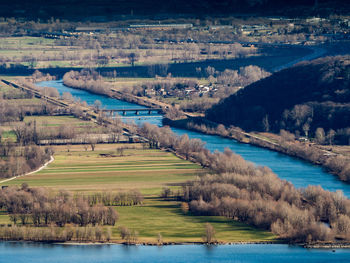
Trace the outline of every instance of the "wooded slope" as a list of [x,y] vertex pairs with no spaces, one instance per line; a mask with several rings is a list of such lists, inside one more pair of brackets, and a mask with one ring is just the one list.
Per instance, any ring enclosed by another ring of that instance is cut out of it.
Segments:
[[322,58],[309,62],[302,62],[291,68],[280,71],[267,78],[254,83],[239,91],[208,110],[206,115],[208,119],[228,125],[238,126],[248,131],[263,131],[269,130],[275,132],[284,129],[296,133],[313,136],[317,128],[322,128],[326,132],[332,130],[336,131],[336,140],[340,143],[349,143],[350,128],[350,56],[339,56]]

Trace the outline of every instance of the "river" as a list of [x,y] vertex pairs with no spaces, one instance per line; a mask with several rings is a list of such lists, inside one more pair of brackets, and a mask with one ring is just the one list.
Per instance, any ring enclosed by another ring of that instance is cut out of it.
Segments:
[[235,262],[239,263],[244,262],[248,263],[253,262],[267,263],[282,262],[286,263],[295,262],[321,263],[324,262],[349,262],[350,250],[344,249],[336,249],[335,251],[328,249],[313,249],[311,250],[296,246],[283,245],[277,244],[271,245],[225,245],[215,246],[193,245],[178,245],[158,247],[156,246],[134,246],[112,245],[65,245],[22,243],[2,242],[0,245],[0,262],[33,263],[54,263],[63,262],[86,263],[110,263],[114,262],[151,263],[164,263],[168,262],[175,263],[205,263],[209,262],[222,263]]
[[[197,138],[206,143],[206,147],[212,151],[216,150],[223,151],[226,146],[236,153],[240,155],[246,160],[250,161],[260,166],[266,166],[272,169],[280,178],[291,182],[298,188],[310,185],[321,185],[323,188],[331,191],[342,190],[347,197],[350,197],[350,184],[346,184],[341,181],[335,176],[325,172],[323,168],[319,166],[311,164],[305,161],[266,149],[247,144],[243,144],[236,141],[216,136],[204,134],[197,132],[173,128],[171,129],[178,135],[188,134],[189,138]],[[126,102],[100,95],[90,93],[86,91],[71,88],[64,86],[61,80],[45,81],[36,84],[40,86],[48,86],[56,88],[61,95],[64,92],[70,92],[76,98],[86,102],[91,106],[96,100],[100,100],[103,108],[108,109],[146,108],[145,107]],[[130,121],[139,124],[147,122],[161,126],[162,122],[162,116],[158,114],[148,115],[147,111],[141,115],[136,115],[130,112],[121,118],[125,121]]]
[[[317,262],[349,262],[350,254],[350,249],[305,249],[301,247],[282,244],[253,244],[212,246],[196,245],[173,245],[160,247],[152,246],[95,245],[64,245],[24,243],[0,242],[0,262],[33,263],[49,262],[102,263],[117,262],[150,263],[165,262],[178,263],[182,262],[195,263],[199,262],[203,263],[210,262],[220,263],[233,262],[258,262],[267,263],[282,262],[286,263],[293,262],[306,262],[310,263]],[[324,188],[333,191],[342,190],[346,196],[350,197],[350,186],[341,182],[334,176],[325,172],[321,167],[276,152],[212,135],[206,135],[201,133],[178,129],[171,129],[178,135],[188,134],[190,138],[198,138],[206,143],[206,147],[212,151],[217,150],[222,151],[226,146],[246,159],[256,164],[270,167],[280,178],[290,181],[297,187],[305,187],[309,185],[320,185]],[[133,104],[79,90],[66,87],[59,80],[39,83],[36,85],[56,87],[60,93],[69,92],[75,97],[91,105],[96,100],[100,100],[105,109],[121,109],[141,107]],[[132,121],[138,124],[147,121],[160,126],[162,122],[162,116],[157,114],[151,115],[133,115],[129,113],[121,118],[125,121]]]

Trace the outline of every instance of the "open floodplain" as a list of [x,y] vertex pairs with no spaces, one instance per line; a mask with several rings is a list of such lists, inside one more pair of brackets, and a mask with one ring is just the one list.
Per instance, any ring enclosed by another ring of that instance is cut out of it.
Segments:
[[[350,262],[350,188],[349,159],[341,158],[349,155],[350,134],[346,118],[335,118],[336,113],[345,116],[349,113],[338,109],[349,109],[349,58],[341,55],[349,54],[350,6],[339,0],[308,1],[302,0],[295,4],[277,0],[247,1],[186,1],[159,2],[106,0],[65,1],[62,5],[53,0],[42,4],[18,0],[0,7],[0,263],[60,262],[91,263],[127,262],[142,263],[304,262]],[[245,94],[249,95],[240,97],[241,107],[225,103],[236,94]],[[338,164],[342,171],[324,169],[325,160]],[[283,124],[277,129],[277,109],[283,112]],[[310,96],[310,101],[300,101],[315,87],[319,87]],[[347,125],[327,125],[327,118]],[[318,117],[328,106],[335,111]],[[241,125],[230,118],[235,115],[242,117]],[[290,90],[295,93],[287,97],[286,107],[282,99]],[[253,85],[261,86],[256,92],[248,93]],[[245,129],[249,122],[256,124],[253,130]],[[220,104],[226,105],[222,112],[214,110]],[[176,121],[186,121],[187,126],[175,125]],[[318,108],[312,105],[316,102],[328,104]],[[276,146],[290,147],[291,151],[284,151]],[[324,151],[315,151],[317,143]],[[268,107],[258,107],[263,100]],[[330,55],[338,56],[331,59],[323,58]],[[322,92],[323,82],[328,92]],[[300,96],[294,96],[300,88]]]
[[[181,208],[181,202],[171,197],[167,198],[160,198],[163,188],[167,187],[175,193],[180,189],[183,182],[193,179],[198,175],[207,172],[198,165],[181,159],[172,153],[163,150],[145,149],[142,144],[97,144],[94,152],[85,145],[54,146],[55,160],[48,167],[37,173],[19,178],[2,184],[3,185],[21,185],[25,183],[32,187],[43,187],[55,190],[68,190],[77,193],[92,194],[98,192],[123,192],[131,190],[139,190],[144,196],[143,204],[132,206],[115,206],[120,218],[112,229],[112,242],[122,242],[118,228],[123,226],[138,232],[138,243],[157,243],[157,237],[160,233],[164,242],[174,243],[189,242],[202,242],[205,223],[209,222],[215,227],[217,240],[221,242],[276,242],[274,235],[267,231],[260,230],[239,222],[222,217],[210,216],[196,216],[183,212]],[[0,224],[10,223],[8,215],[2,212],[0,216]]]

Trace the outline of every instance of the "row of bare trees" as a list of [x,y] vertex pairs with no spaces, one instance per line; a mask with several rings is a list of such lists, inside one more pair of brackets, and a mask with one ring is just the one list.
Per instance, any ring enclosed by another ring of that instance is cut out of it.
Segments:
[[101,204],[90,205],[84,196],[77,195],[73,196],[71,193],[62,191],[57,194],[55,194],[43,188],[30,188],[26,185],[22,185],[22,188],[10,187],[4,189],[0,191],[0,207],[8,212],[11,220],[16,225],[19,221],[23,225],[31,223],[36,226],[45,226],[53,224],[61,227],[67,224],[72,224],[81,226],[94,225],[114,225],[118,218],[116,210],[111,207],[107,207]]
[[[273,144],[265,140],[261,140],[254,137],[249,138],[249,143],[280,152],[303,159],[322,166],[332,173],[338,176],[343,181],[350,182],[350,165],[349,158],[343,155],[335,154],[331,154],[311,143],[301,143],[297,141],[295,135],[282,129],[278,137],[278,144]],[[193,121],[190,121],[180,125],[180,128],[186,128],[192,130],[199,131],[208,134],[217,135],[230,138],[233,138],[240,141],[248,140],[245,136],[243,130],[238,127],[231,126],[227,127],[221,124],[217,125],[212,123],[210,124],[203,122],[197,123]],[[322,134],[314,139],[317,140],[324,133],[320,132]]]
[[217,152],[212,153],[203,147],[203,143],[199,140],[195,139],[190,140],[186,135],[179,137],[175,136],[168,127],[161,128],[146,123],[138,132],[148,138],[153,145],[170,148],[189,159],[195,161],[217,173],[205,176],[191,182],[183,188],[183,200],[190,203],[190,210],[194,213],[202,215],[221,215],[254,225],[272,231],[281,237],[289,240],[307,242],[311,241],[332,240],[336,238],[350,239],[350,200],[345,197],[342,192],[332,193],[324,190],[320,187],[310,186],[305,189],[297,189],[291,184],[278,178],[271,170],[265,167],[257,167],[253,164],[248,162],[228,149],[221,153]]
[[110,192],[101,192],[103,193],[98,192],[84,197],[90,205],[102,204],[106,206],[130,206],[135,205],[142,204],[144,198],[140,191],[138,190],[130,190],[132,191],[120,192],[116,193]]
[[63,228],[51,226],[49,227],[26,227],[14,225],[10,226],[0,227],[0,240],[17,241],[47,242],[65,242],[69,241],[90,242],[107,242],[111,240],[112,233],[110,228],[104,229],[100,226],[87,226],[85,227],[71,226]]

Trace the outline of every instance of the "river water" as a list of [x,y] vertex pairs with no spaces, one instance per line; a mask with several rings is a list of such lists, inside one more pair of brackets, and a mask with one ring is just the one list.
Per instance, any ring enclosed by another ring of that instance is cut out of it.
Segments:
[[[173,128],[171,129],[178,135],[188,134],[189,138],[197,138],[206,143],[206,147],[212,151],[216,150],[223,151],[225,147],[229,148],[236,153],[240,155],[245,159],[261,166],[266,166],[272,169],[280,178],[291,182],[298,188],[310,185],[321,185],[323,188],[331,191],[342,190],[347,197],[350,197],[350,184],[346,184],[340,181],[337,177],[326,172],[319,166],[282,154],[262,148],[247,144],[243,144],[233,140],[224,138],[218,136],[208,135],[197,132]],[[104,109],[116,109],[145,108],[145,107],[95,94],[82,90],[75,89],[64,86],[60,79],[55,81],[48,81],[37,83],[40,86],[48,86],[56,88],[61,95],[64,92],[70,92],[76,98],[86,102],[91,106],[96,100],[100,100]],[[146,113],[136,116],[133,112],[129,112],[121,118],[125,121],[129,121],[138,124],[145,122],[149,122],[161,126],[162,122],[162,116],[158,114],[148,115],[147,111]]]
[[25,243],[14,243],[2,242],[0,245],[0,263],[4,262],[25,263],[56,263],[63,262],[86,263],[122,263],[126,262],[139,263],[205,263],[209,262],[222,263],[235,262],[239,263],[244,262],[248,263],[253,262],[269,263],[280,262],[288,263],[291,262],[306,262],[310,263],[335,262],[339,263],[344,262],[349,262],[350,254],[350,250],[344,249],[336,249],[335,251],[328,249],[315,249],[309,250],[297,246],[281,245],[223,245],[217,246],[191,245],[176,245],[159,247],[155,246],[134,246],[112,245],[57,245]]
[[[54,263],[58,262],[91,263],[129,262],[136,263],[156,263],[160,262],[183,263],[238,262],[258,262],[267,263],[282,262],[286,263],[295,262],[321,263],[326,262],[350,262],[350,249],[305,249],[301,247],[282,244],[258,244],[207,246],[201,245],[174,245],[161,247],[151,246],[96,245],[64,245],[0,242],[0,262],[33,263],[49,262]],[[217,150],[222,151],[226,146],[246,159],[256,164],[270,167],[280,178],[290,181],[297,187],[305,187],[309,185],[320,185],[324,188],[332,191],[341,190],[349,197],[350,193],[350,186],[341,182],[334,176],[325,172],[319,167],[300,160],[279,153],[216,136],[208,135],[196,132],[178,129],[172,129],[176,134],[181,135],[187,133],[190,138],[198,138],[206,143],[206,147],[212,151]],[[90,93],[85,91],[68,88],[60,80],[38,83],[36,85],[56,87],[60,93],[69,92],[75,97],[92,105],[95,100],[100,100],[105,109],[122,109],[144,107]],[[145,114],[136,116],[131,113],[122,117],[124,121],[130,121],[140,124],[146,121],[161,126],[163,116],[156,114],[151,115]]]

